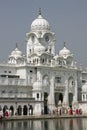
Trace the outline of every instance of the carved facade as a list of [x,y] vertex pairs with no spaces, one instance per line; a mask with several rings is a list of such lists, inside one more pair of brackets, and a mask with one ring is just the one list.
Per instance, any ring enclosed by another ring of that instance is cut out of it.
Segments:
[[[17,44],[16,47],[11,53],[9,56],[8,61],[9,62],[5,64],[3,63],[0,64],[0,100],[1,108],[7,107],[8,109],[12,108],[12,110],[18,109],[18,115],[25,114],[25,115],[29,114],[29,110],[32,110],[32,113],[37,114],[41,114],[42,110],[46,115],[50,109],[52,112],[54,108],[59,106],[58,105],[59,101],[61,101],[62,105],[71,106],[81,100],[81,96],[82,76],[82,69],[79,67],[77,67],[76,62],[73,55],[70,50],[66,48],[66,43],[64,43],[64,47],[56,55],[55,48],[55,33],[51,31],[51,29],[49,23],[46,19],[44,19],[41,13],[39,10],[39,14],[37,18],[32,22],[31,26],[31,30],[27,33],[26,34],[26,55],[23,55],[18,46]],[[4,103],[1,102],[4,101]],[[11,102],[8,101],[13,101]]]

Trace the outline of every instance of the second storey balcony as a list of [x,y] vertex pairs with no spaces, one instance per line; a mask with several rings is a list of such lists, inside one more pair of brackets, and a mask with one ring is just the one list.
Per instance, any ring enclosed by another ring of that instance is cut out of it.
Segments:
[[0,78],[0,85],[26,85],[26,80],[25,79],[13,78],[1,77]]

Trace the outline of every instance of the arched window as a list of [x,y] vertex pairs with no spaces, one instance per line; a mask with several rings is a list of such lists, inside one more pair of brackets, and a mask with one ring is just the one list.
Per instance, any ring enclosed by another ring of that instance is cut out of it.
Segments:
[[49,50],[50,54],[51,52],[51,47]]
[[85,95],[83,93],[83,101],[85,99]]
[[42,59],[42,63],[44,63],[44,59]]
[[39,93],[37,93],[37,99],[39,99]]
[[30,50],[30,55],[31,53],[31,48]]
[[55,77],[55,83],[61,83],[61,77]]

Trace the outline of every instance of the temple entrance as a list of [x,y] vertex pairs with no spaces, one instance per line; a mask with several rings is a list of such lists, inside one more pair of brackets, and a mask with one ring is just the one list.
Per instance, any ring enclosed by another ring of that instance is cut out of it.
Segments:
[[29,115],[33,115],[33,109],[32,105],[30,105],[29,110]]
[[12,106],[10,106],[11,115],[15,114],[14,113],[14,107]]
[[44,114],[48,114],[48,108],[47,104],[48,100],[48,93],[44,93]]
[[61,93],[56,92],[55,95],[55,106],[58,106],[58,102],[61,101],[62,104],[63,100],[63,94]]
[[72,93],[69,93],[69,106],[72,107],[73,95]]
[[26,105],[24,105],[23,110],[23,115],[27,115],[27,111],[28,109]]
[[63,96],[61,92],[59,95],[59,102],[60,100],[62,104],[63,101]]
[[3,108],[3,113],[5,113],[5,112],[8,108],[6,104]]
[[17,110],[18,115],[22,115],[22,108],[19,104],[18,108],[18,112]]
[[0,106],[0,112],[2,109],[1,104]]

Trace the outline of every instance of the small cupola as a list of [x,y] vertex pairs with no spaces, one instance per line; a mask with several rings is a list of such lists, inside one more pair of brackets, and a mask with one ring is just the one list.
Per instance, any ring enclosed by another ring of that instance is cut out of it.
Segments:
[[19,50],[18,45],[16,42],[16,47],[11,53],[9,56],[9,58],[8,63],[15,64],[19,63],[18,64],[24,63],[25,59],[25,55],[23,55],[23,53]]
[[66,48],[66,43],[64,41],[64,46],[62,50],[59,51],[59,56],[64,57],[62,58],[66,58],[70,56],[71,57],[72,57],[72,53],[70,52],[71,51]]

